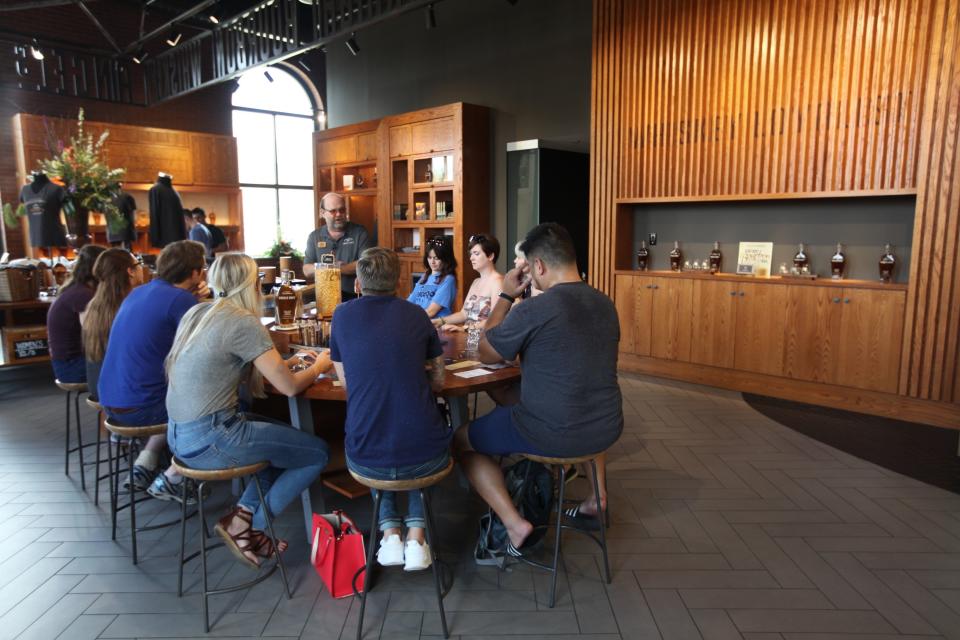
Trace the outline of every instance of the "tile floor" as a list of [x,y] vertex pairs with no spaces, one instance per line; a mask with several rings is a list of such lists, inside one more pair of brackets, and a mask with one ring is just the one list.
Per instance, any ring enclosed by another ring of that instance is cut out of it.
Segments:
[[[452,477],[438,498],[444,552],[457,578],[445,605],[453,638],[555,638],[699,640],[891,640],[898,638],[960,638],[960,496],[904,477],[830,448],[779,425],[752,410],[735,393],[624,374],[621,378],[628,427],[610,457],[612,585],[601,582],[596,547],[569,534],[556,609],[546,608],[547,575],[519,566],[503,574],[470,561],[480,506]],[[91,496],[80,491],[77,476],[64,477],[62,463],[63,399],[42,366],[0,373],[0,639],[50,639],[203,637],[199,599],[192,593],[176,598],[176,529],[143,534],[141,565],[131,566],[125,525],[117,542],[111,542],[107,506],[93,507]],[[354,639],[357,608],[351,599],[331,600],[308,564],[300,511],[292,507],[280,520],[293,545],[287,554],[296,591],[293,600],[282,599],[276,576],[252,590],[213,598],[211,637]],[[366,611],[365,638],[437,638],[441,632],[429,571],[414,575],[382,571]],[[218,583],[250,577],[221,549],[212,555],[212,577]],[[137,513],[163,520],[176,511],[156,502]],[[344,505],[362,523],[369,517],[368,499]],[[216,492],[216,513],[229,503],[227,490]],[[191,565],[187,590],[196,590],[200,576]],[[93,413],[83,408],[89,435],[93,434]]]

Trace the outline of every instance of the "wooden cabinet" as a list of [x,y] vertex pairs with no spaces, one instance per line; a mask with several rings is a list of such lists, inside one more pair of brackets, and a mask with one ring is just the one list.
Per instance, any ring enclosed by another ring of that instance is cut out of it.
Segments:
[[357,162],[357,135],[349,135],[347,136],[337,137],[326,139],[319,139],[315,138],[315,157],[314,161],[316,165],[321,165]]
[[843,309],[840,327],[839,354],[835,378],[836,384],[892,393],[896,392],[898,387],[906,292],[896,291],[843,289],[843,301],[836,306]]
[[823,383],[835,383],[837,365],[841,340],[840,326],[842,310],[841,304],[843,292],[839,287],[788,286],[787,316],[788,320],[784,352],[784,376]]
[[693,280],[692,300],[696,315],[692,325],[690,362],[712,366],[732,368],[734,364],[734,358],[736,307],[738,288],[737,283],[705,280]]
[[412,155],[411,125],[399,125],[389,127],[389,157],[394,158]]
[[378,139],[376,131],[357,135],[357,160],[361,162],[370,161],[376,161],[378,154]]
[[651,343],[650,348],[652,357],[683,361],[690,361],[690,343],[693,315],[692,296],[693,290],[692,281],[673,278],[655,278],[652,284],[653,296],[652,318],[650,325]]
[[455,142],[455,125],[453,117],[445,117],[412,124],[410,133],[411,141],[410,151],[412,155],[434,153],[453,149]]
[[640,278],[626,275],[616,275],[615,280],[614,299],[619,318],[620,330],[620,336],[619,351],[627,353],[636,353],[636,335],[639,329],[639,324],[636,313],[636,290],[635,285]]
[[737,288],[735,344],[734,349],[734,368],[742,370],[773,375],[783,375],[784,339],[787,315],[788,287],[784,285],[763,283],[738,283]]

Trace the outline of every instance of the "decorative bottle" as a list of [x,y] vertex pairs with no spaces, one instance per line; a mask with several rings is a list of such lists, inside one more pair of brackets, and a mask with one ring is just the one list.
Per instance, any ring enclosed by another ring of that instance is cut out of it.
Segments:
[[671,270],[677,272],[681,272],[682,258],[682,253],[679,247],[679,242],[675,240],[674,246],[669,255]]
[[879,270],[881,281],[888,283],[892,281],[894,271],[896,264],[896,259],[892,252],[891,244],[887,243],[884,248],[884,252],[879,261]]
[[719,247],[719,242],[715,242],[713,249],[710,253],[709,258],[709,270],[711,274],[715,274],[721,272],[722,254]]
[[831,257],[831,275],[832,279],[843,279],[846,265],[845,256],[842,251],[842,243],[837,243],[835,254]]
[[276,301],[275,306],[275,314],[276,328],[282,330],[291,330],[298,329],[297,315],[298,297],[291,285],[291,271],[286,270],[281,273],[281,283],[276,291],[275,297]]
[[805,267],[808,267],[808,258],[805,252],[805,248],[803,243],[799,243],[798,250],[793,259],[794,267],[798,273],[803,273]]
[[432,168],[430,164],[431,163],[428,163],[425,170],[425,182],[433,182],[433,177]]
[[649,253],[645,241],[641,241],[641,247],[637,253],[638,270],[642,271],[646,271],[647,269]]

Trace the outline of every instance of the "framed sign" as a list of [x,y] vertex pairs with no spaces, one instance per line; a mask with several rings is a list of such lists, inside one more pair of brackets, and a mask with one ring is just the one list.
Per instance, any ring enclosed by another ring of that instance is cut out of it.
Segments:
[[747,275],[761,277],[769,277],[772,262],[773,242],[739,242],[739,251],[736,274],[741,275]]

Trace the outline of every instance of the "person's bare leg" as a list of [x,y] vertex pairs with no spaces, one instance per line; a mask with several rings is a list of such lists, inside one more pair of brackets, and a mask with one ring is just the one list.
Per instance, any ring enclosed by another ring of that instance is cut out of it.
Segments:
[[472,451],[467,434],[468,425],[457,430],[454,438],[458,459],[471,485],[500,518],[507,530],[510,541],[518,549],[533,530],[532,524],[523,518],[514,505],[506,488],[502,471],[490,456]]
[[425,544],[425,529],[420,527],[410,527],[407,531],[406,541],[412,540],[417,542],[421,544]]
[[[585,515],[596,516],[598,512],[597,501],[597,497],[594,493],[593,474],[593,467],[588,463],[584,463],[583,466],[590,491],[590,495],[581,503],[579,511]],[[597,456],[595,460],[601,504],[605,510],[607,503],[606,478],[605,467],[606,453]]]

